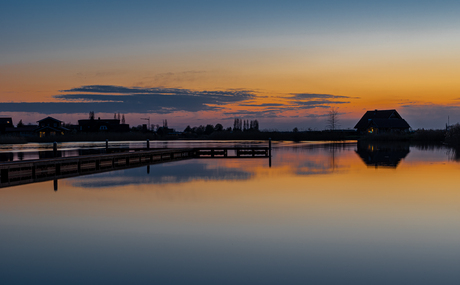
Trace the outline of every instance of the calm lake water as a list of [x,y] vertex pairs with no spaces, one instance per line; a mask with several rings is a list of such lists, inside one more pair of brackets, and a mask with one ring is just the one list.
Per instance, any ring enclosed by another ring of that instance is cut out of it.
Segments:
[[[53,181],[0,189],[0,284],[458,284],[460,279],[460,192],[459,181],[460,165],[452,151],[443,147],[418,147],[394,144],[379,145],[350,143],[339,144],[274,142],[272,168],[268,164],[268,159],[199,159],[151,165],[149,175],[144,167],[60,180],[58,191],[53,191]],[[195,146],[204,142],[151,142],[152,147],[178,147]],[[32,153],[45,146],[3,146],[3,151],[26,151]],[[82,144],[62,144],[59,148],[80,149]],[[216,146],[220,142],[205,142]]]

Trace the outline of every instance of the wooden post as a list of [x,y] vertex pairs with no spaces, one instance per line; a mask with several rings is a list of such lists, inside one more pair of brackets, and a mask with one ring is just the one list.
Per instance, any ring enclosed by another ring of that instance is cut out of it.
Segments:
[[146,142],[147,146],[147,149],[150,149],[149,140],[148,138]]
[[9,181],[9,169],[7,168],[3,169],[1,169],[1,183],[8,183]]
[[271,157],[271,138],[269,138],[269,166],[270,168],[272,164],[271,159],[272,155]]
[[106,153],[108,153],[108,139],[106,139]]
[[269,138],[269,157],[271,157],[271,146],[272,142],[271,144],[271,138]]
[[54,191],[57,191],[58,189],[58,180],[56,179],[55,178],[53,182],[54,186]]
[[53,142],[53,157],[57,157],[57,142]]

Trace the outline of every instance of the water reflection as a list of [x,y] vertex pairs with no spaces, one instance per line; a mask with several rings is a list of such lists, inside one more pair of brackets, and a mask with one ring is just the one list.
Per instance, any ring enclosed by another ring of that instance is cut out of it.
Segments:
[[460,162],[460,147],[451,147],[453,148],[449,148],[448,152],[447,152],[450,159],[457,162]]
[[124,170],[120,171],[108,172],[75,179],[77,181],[73,182],[74,187],[95,188],[102,188],[116,186],[121,186],[143,184],[157,184],[182,183],[197,180],[243,180],[250,179],[252,175],[250,172],[240,169],[227,168],[222,166],[212,167],[212,164],[203,161],[193,160],[195,161],[179,162],[163,164]]
[[355,143],[341,143],[319,144],[304,143],[288,144],[276,144],[273,153],[273,165],[267,164],[267,160],[263,159],[194,159],[186,161],[162,164],[103,173],[72,179],[72,185],[76,187],[91,188],[97,188],[118,187],[130,185],[173,184],[187,183],[193,181],[227,181],[250,180],[271,173],[270,175],[284,175],[288,173],[301,176],[327,174],[343,171],[349,168],[347,158]]
[[218,159],[190,160],[150,166],[150,174],[147,167],[60,180],[58,192],[51,191],[54,181],[0,189],[0,266],[3,284],[457,284],[460,259],[460,221],[459,214],[460,194],[457,181],[460,164],[449,160],[445,148],[430,149],[411,147],[395,168],[369,168],[357,153],[356,144],[328,145],[277,143],[274,147],[272,168],[268,167],[267,159]]
[[403,159],[409,154],[410,150],[410,143],[398,142],[377,143],[375,142],[358,142],[356,152],[361,158],[365,164],[371,167],[383,167],[396,168],[402,159]]

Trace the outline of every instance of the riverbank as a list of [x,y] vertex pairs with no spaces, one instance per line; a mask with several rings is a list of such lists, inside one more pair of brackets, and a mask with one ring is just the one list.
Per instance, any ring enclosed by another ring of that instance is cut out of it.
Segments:
[[19,144],[31,142],[37,143],[46,142],[71,142],[94,141],[125,141],[142,141],[147,139],[152,140],[266,140],[271,139],[277,141],[334,141],[357,140],[359,137],[355,131],[346,131],[340,132],[322,131],[300,132],[229,132],[223,131],[221,132],[214,132],[209,135],[199,135],[186,133],[165,135],[161,136],[154,133],[143,133],[139,132],[125,133],[105,133],[83,134],[77,134],[61,136],[39,137],[26,137],[0,136],[0,144]]
[[[349,130],[343,131],[315,131],[293,132],[262,131],[258,132],[230,132],[224,131],[218,132],[214,132],[208,135],[200,135],[188,133],[175,134],[165,135],[161,136],[151,132],[144,133],[140,132],[120,133],[104,133],[82,134],[74,134],[62,136],[38,137],[28,137],[0,136],[0,144],[21,144],[31,142],[38,143],[55,142],[77,142],[90,141],[94,142],[99,141],[127,141],[162,140],[256,140],[291,141],[347,141],[351,140],[374,141],[400,141],[415,142],[442,143],[446,141],[446,131],[442,130],[418,130],[411,133],[397,134],[393,133],[375,134],[360,135],[355,131]],[[454,136],[459,141],[460,136]]]

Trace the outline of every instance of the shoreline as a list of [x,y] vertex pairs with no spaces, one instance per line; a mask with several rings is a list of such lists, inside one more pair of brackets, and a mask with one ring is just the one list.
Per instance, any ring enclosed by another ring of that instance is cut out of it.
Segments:
[[432,143],[437,144],[446,143],[445,139],[446,133],[442,130],[419,130],[409,134],[397,134],[391,133],[364,135],[360,135],[353,131],[317,131],[295,132],[238,132],[234,133],[226,132],[215,132],[209,135],[199,135],[189,133],[160,136],[153,133],[109,133],[77,134],[60,136],[40,137],[0,136],[0,144],[50,143],[55,142],[105,142],[106,140],[113,141],[143,141],[147,140],[154,141],[164,140],[169,141],[182,140],[187,141],[206,140],[237,141],[241,141],[256,140],[263,141],[271,139],[273,141],[291,141],[295,142],[306,141],[333,141],[337,142],[344,141],[384,142]]

